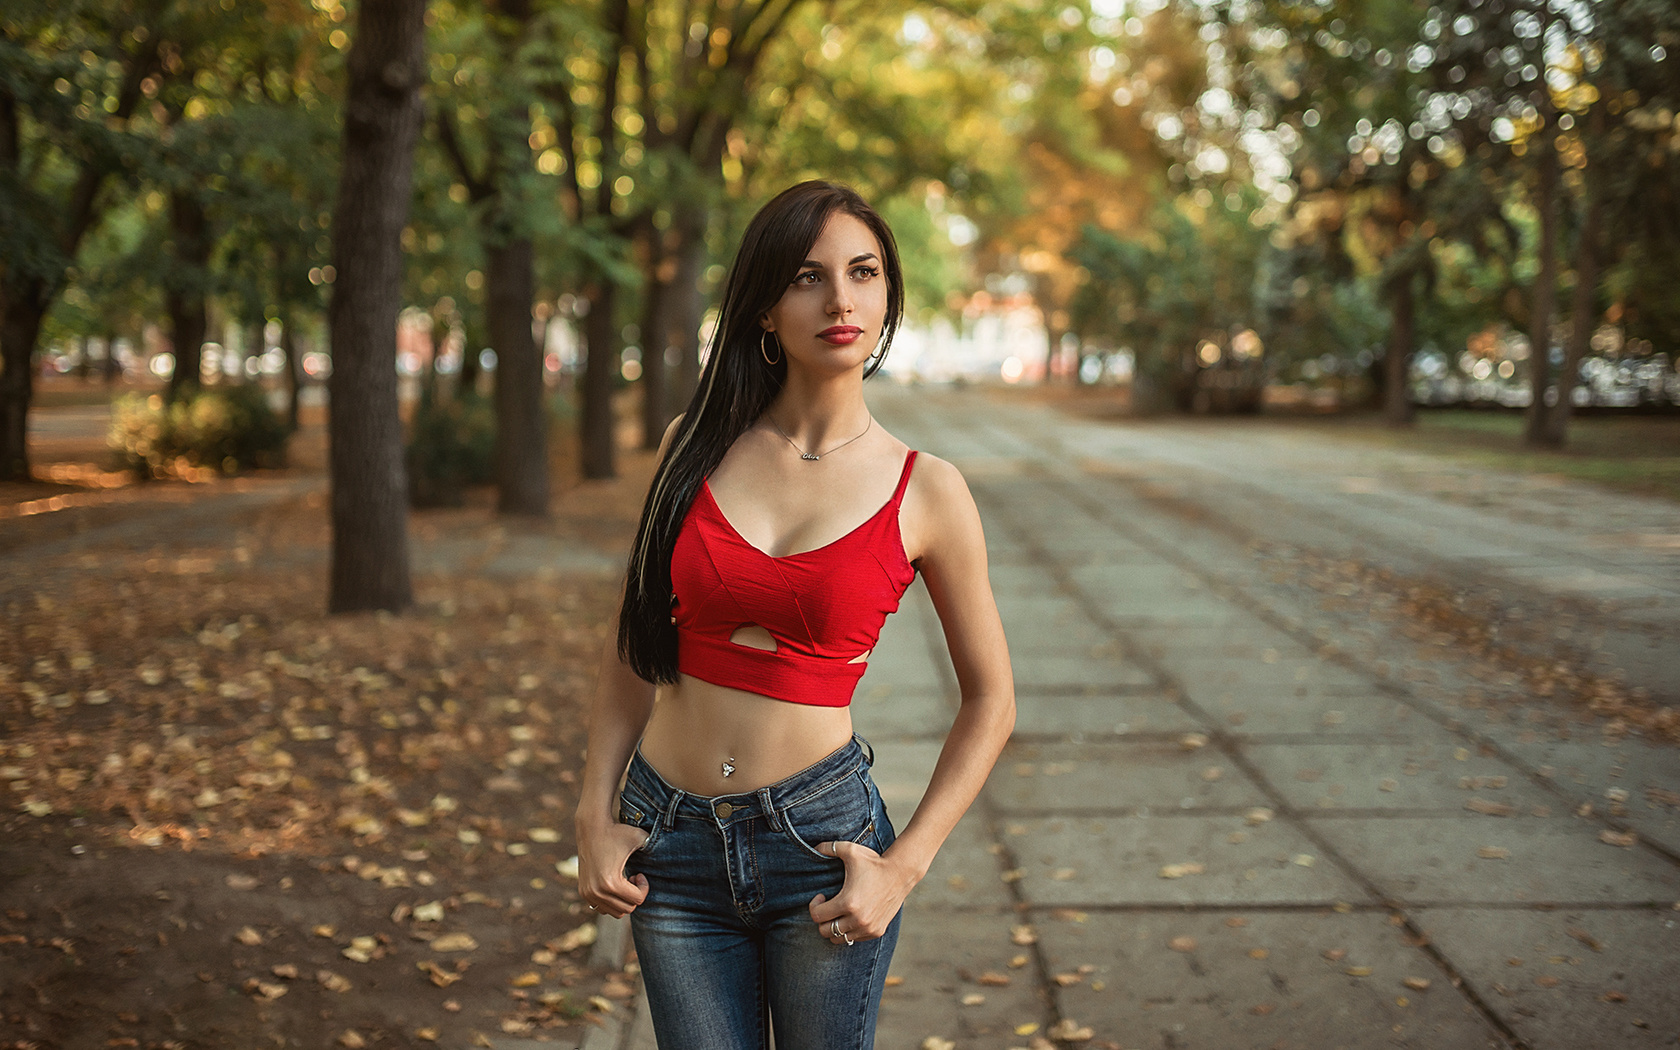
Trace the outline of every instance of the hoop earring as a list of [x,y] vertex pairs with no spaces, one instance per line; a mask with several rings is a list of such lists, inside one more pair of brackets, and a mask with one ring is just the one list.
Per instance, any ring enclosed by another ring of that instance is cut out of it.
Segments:
[[777,340],[778,352],[776,357],[773,361],[769,355],[766,343],[766,338],[772,336],[772,330],[765,329],[761,338],[761,355],[768,366],[773,366],[782,360],[782,354],[779,339]]

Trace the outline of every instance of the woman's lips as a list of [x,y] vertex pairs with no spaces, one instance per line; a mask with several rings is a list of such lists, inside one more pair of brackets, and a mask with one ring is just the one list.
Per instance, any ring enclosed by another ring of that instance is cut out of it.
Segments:
[[861,328],[855,326],[844,325],[835,326],[818,333],[818,338],[837,346],[850,344],[856,341],[863,332]]

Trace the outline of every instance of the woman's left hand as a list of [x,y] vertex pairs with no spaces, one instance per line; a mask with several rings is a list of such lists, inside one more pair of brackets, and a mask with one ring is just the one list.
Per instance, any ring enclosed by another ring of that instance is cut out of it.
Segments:
[[810,901],[809,912],[821,935],[836,946],[881,937],[898,913],[916,881],[890,859],[863,845],[847,841],[819,843],[818,851],[842,860],[845,871],[842,891],[830,901],[821,893]]

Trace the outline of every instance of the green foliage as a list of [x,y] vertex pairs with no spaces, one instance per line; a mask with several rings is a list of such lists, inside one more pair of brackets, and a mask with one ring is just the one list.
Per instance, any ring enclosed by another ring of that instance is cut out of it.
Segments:
[[186,467],[206,468],[230,475],[251,468],[284,466],[288,433],[284,419],[272,409],[262,388],[253,384],[205,388],[169,403],[160,396],[128,395],[114,403],[109,443],[127,467],[144,477],[161,478],[183,474]]
[[496,428],[493,407],[488,398],[472,393],[461,393],[451,397],[439,397],[429,391],[424,394],[412,422],[406,454],[410,502],[415,507],[461,506],[466,486],[487,483],[493,480],[493,458]]

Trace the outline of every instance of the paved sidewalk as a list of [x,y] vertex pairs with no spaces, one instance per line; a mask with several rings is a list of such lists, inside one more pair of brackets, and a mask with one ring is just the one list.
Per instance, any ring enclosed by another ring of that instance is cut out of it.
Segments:
[[[1680,593],[1663,551],[1570,550],[1568,528],[1529,521],[1514,539],[1499,531],[1510,503],[1477,507],[1410,493],[1411,511],[1355,506],[1363,533],[1342,526],[1351,496],[1334,479],[1372,464],[1295,437],[1296,479],[1282,451],[1208,428],[1188,447],[1171,433],[1077,420],[976,394],[881,389],[870,394],[882,423],[906,441],[959,464],[981,507],[1018,686],[1018,731],[986,790],[910,901],[877,1036],[882,1050],[1003,1050],[1073,1036],[1076,1045],[1136,1048],[1675,1047],[1680,1022],[1680,764],[1673,749],[1599,734],[1543,699],[1515,709],[1463,702],[1484,679],[1409,636],[1401,619],[1350,624],[1308,589],[1269,578],[1250,543],[1216,519],[1264,481],[1274,524],[1305,549],[1430,560],[1428,544],[1390,546],[1382,533],[1433,515],[1457,534],[1530,545],[1519,566],[1542,585],[1620,558],[1619,578],[1647,580],[1646,638],[1671,631]],[[896,821],[907,821],[930,774],[957,697],[932,605],[918,582],[884,634],[852,710],[880,756],[875,771]],[[1672,506],[1616,499],[1617,529],[1658,533]],[[1485,553],[1448,550],[1430,564],[1459,557],[1455,572],[1511,572]],[[1175,499],[1199,500],[1209,518],[1162,505],[1162,479],[1176,479]],[[623,1038],[631,1050],[655,1046],[641,1012]],[[1565,505],[1604,497],[1567,486]],[[1489,492],[1520,489],[1518,479],[1489,479]]]

